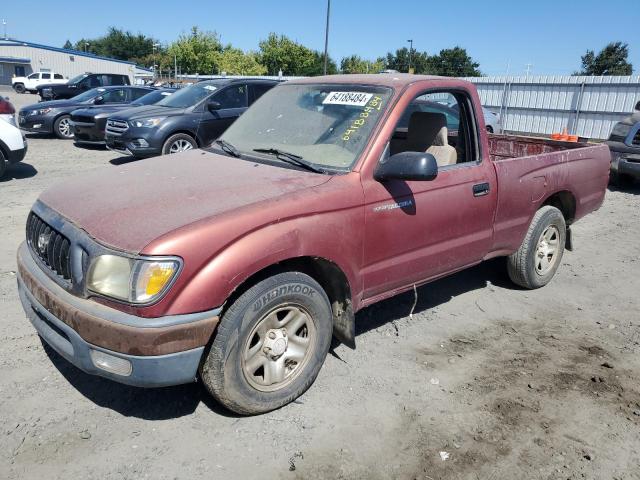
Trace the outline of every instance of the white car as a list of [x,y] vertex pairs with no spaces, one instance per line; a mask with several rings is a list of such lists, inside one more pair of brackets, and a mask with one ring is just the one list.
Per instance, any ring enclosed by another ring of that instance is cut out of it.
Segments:
[[498,134],[502,133],[502,126],[500,116],[487,108],[483,106],[482,110],[484,115],[486,128],[489,133],[493,133]]
[[37,87],[46,84],[65,84],[69,81],[62,74],[51,72],[36,72],[24,77],[12,77],[12,88],[18,93],[24,93],[27,91],[33,93],[37,92]]
[[21,132],[15,125],[15,110],[12,104],[4,98],[0,97],[0,179],[4,176],[9,164],[20,162],[24,159],[27,149],[27,142],[24,136]]

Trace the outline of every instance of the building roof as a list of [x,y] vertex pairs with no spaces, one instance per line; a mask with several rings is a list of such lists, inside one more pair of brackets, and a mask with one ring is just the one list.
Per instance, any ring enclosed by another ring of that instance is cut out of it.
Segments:
[[78,56],[86,57],[94,59],[103,60],[126,64],[136,66],[135,62],[133,62],[100,56],[87,52],[54,47],[30,42],[23,41],[16,39],[0,39],[0,46],[23,46],[47,50]]

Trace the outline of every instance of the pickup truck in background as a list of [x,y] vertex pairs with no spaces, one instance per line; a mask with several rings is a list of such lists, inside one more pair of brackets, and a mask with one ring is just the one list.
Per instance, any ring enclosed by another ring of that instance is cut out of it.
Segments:
[[12,83],[12,87],[17,93],[21,94],[27,92],[36,94],[38,86],[46,84],[48,85],[53,84],[65,84],[69,81],[61,74],[49,71],[47,72],[36,72],[24,77],[13,77],[11,81]]
[[97,73],[85,73],[72,78],[63,84],[45,83],[38,86],[36,90],[42,101],[65,99],[70,99],[88,90],[100,87],[117,86],[125,86],[132,85],[128,75],[121,74]]
[[[457,79],[399,74],[314,77],[286,82],[265,93],[208,149],[191,151],[73,178],[41,194],[26,222],[26,239],[18,251],[18,289],[25,311],[43,340],[81,370],[128,384],[150,387],[200,381],[219,402],[239,414],[254,414],[282,407],[304,393],[315,380],[329,349],[332,335],[351,347],[355,346],[354,314],[368,305],[495,257],[505,257],[509,277],[520,287],[534,289],[550,283],[566,249],[571,247],[570,225],[602,205],[608,180],[610,157],[607,145],[571,144],[519,137],[487,134],[478,95],[473,84]],[[458,106],[458,124],[439,111],[415,111],[414,102],[430,102],[445,95]],[[405,129],[397,127],[407,109],[413,109]]]
[[621,121],[616,123],[606,143],[609,147],[611,151],[611,160],[610,183],[614,185],[623,186],[632,181],[640,179],[640,102],[638,102],[633,113]]

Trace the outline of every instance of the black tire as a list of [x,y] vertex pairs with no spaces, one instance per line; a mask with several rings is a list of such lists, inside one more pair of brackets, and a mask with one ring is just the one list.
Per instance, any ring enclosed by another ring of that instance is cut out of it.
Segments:
[[[535,214],[525,237],[519,249],[508,257],[508,273],[510,278],[515,284],[528,289],[536,289],[548,284],[554,276],[561,261],[565,246],[566,238],[566,223],[563,215],[557,208],[550,206],[543,206]],[[552,239],[555,232],[557,247],[552,257],[547,252],[545,245],[539,243],[543,241],[542,236],[546,232],[550,233]],[[542,263],[545,256],[547,263]]]
[[21,94],[25,93],[25,89],[26,91],[24,84],[20,83],[16,83],[13,88],[16,93]]
[[[178,133],[170,136],[164,143],[162,149],[162,154],[165,155],[174,153],[178,153],[184,151],[198,148],[197,143],[194,138],[187,134],[182,133]],[[190,144],[190,148],[180,149],[177,151],[172,151],[176,145],[185,144],[185,142]]]
[[73,130],[69,123],[70,119],[70,115],[62,115],[55,120],[53,130],[55,135],[59,138],[65,140],[69,140],[74,138]]
[[8,168],[8,163],[5,158],[3,153],[0,149],[0,179],[3,178]]
[[626,175],[615,172],[611,169],[609,179],[609,184],[615,187],[622,188],[630,186],[633,182],[632,178]]
[[495,133],[494,132],[493,127],[492,127],[488,125],[486,127],[487,132],[491,134]]
[[[205,386],[215,399],[230,410],[245,415],[264,413],[281,407],[295,400],[309,388],[319,373],[330,346],[332,334],[332,313],[330,303],[321,286],[308,275],[297,272],[285,272],[270,277],[258,283],[239,296],[224,314],[218,327],[216,335],[200,368],[200,376]],[[245,361],[247,350],[259,345],[258,350],[261,356],[266,344],[263,340],[251,343],[257,336],[256,329],[268,316],[282,307],[287,308],[299,308],[308,313],[307,320],[313,323],[314,335],[309,335],[308,346],[304,358],[294,369],[282,387],[271,391],[263,391],[252,385],[246,374]]]

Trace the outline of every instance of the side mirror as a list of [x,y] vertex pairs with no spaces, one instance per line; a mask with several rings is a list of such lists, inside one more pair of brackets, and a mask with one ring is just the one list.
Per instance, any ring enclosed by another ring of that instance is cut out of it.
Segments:
[[382,182],[393,179],[402,180],[425,181],[432,180],[436,178],[438,170],[438,166],[435,158],[432,154],[423,152],[401,152],[391,156],[383,162],[379,164],[374,174],[374,178],[378,181]]
[[104,104],[104,98],[103,96],[99,96],[95,98],[93,102],[95,106],[96,105],[100,105]]
[[213,100],[209,100],[207,104],[207,109],[211,112],[213,112],[222,108],[222,106],[220,102]]

